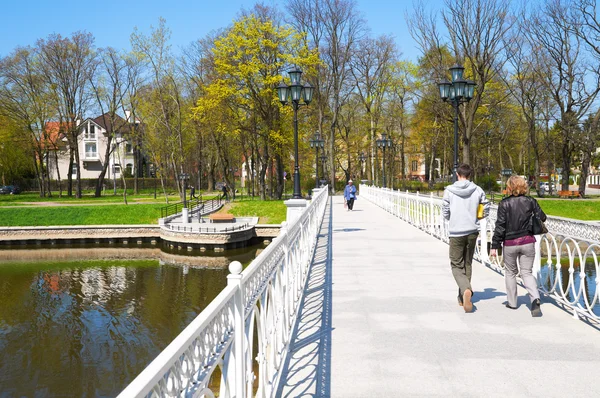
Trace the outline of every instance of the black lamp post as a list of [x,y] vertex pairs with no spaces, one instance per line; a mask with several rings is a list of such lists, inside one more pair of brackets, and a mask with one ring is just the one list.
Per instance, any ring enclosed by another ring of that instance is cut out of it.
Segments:
[[323,148],[324,146],[324,140],[322,139],[319,131],[317,131],[313,137],[310,141],[309,140],[311,148],[315,148],[316,152],[315,164],[316,170],[316,188],[320,187],[319,186],[319,180],[318,165],[319,157],[318,152],[319,154],[319,148]]
[[364,178],[364,164],[366,160],[366,156],[362,150],[359,154],[359,160],[361,164],[361,180],[365,179]]
[[457,179],[458,157],[458,119],[459,105],[468,102],[472,99],[474,94],[475,82],[471,80],[464,80],[463,77],[464,67],[459,65],[455,65],[449,69],[452,77],[452,82],[445,80],[438,83],[440,95],[443,101],[447,101],[451,103],[455,110],[454,125],[454,150],[453,181],[455,183]]
[[[293,199],[301,199],[300,174],[298,159],[298,124],[297,113],[300,106],[307,105],[311,102],[314,88],[308,83],[302,85],[300,81],[302,71],[296,68],[288,72],[291,82],[289,86],[282,82],[277,88],[279,100],[284,105],[291,101],[294,112],[293,127],[294,125],[294,145],[295,153],[294,176],[294,188]],[[301,103],[301,99],[305,102]]]
[[320,158],[322,165],[322,171],[323,179],[326,180],[325,171],[325,166],[327,161],[327,157],[325,153],[323,151],[323,153],[320,157]]
[[189,174],[185,173],[183,173],[179,175],[180,182],[181,181],[182,181],[183,187],[183,207],[186,208],[187,208],[187,204],[186,193],[187,182],[189,179]]
[[383,165],[382,169],[383,183],[383,188],[386,188],[385,164],[386,159],[385,155],[386,149],[387,148],[392,146],[392,140],[388,138],[387,139],[387,134],[383,133],[381,139],[377,139],[376,142],[377,147],[383,149]]

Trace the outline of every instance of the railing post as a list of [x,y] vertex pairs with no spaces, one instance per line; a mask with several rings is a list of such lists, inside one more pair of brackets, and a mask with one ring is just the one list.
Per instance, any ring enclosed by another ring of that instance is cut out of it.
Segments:
[[481,245],[480,252],[480,260],[484,263],[490,263],[488,248],[487,218],[488,217],[483,217],[485,218],[480,219],[480,247]]
[[244,345],[245,335],[244,302],[242,280],[242,264],[238,261],[233,261],[229,266],[230,273],[227,277],[228,286],[236,286],[236,291],[234,301],[234,362],[235,376],[234,374],[235,385],[233,389],[236,398],[245,398],[246,394],[246,377],[244,353],[245,349]]
[[434,206],[433,202],[434,202],[433,196],[433,192],[431,192],[430,195],[429,205],[429,209],[430,231],[433,236],[435,232],[434,217]]
[[541,270],[541,245],[542,235],[535,235],[535,237],[536,241],[534,245],[535,249],[535,253],[532,272],[538,282],[538,286],[540,283],[540,279],[539,275]]

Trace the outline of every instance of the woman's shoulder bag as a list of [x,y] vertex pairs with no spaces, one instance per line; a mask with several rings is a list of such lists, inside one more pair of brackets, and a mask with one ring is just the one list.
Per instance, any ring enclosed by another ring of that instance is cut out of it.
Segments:
[[533,235],[539,235],[544,234],[549,232],[545,225],[543,221],[541,220],[540,215],[538,210],[539,206],[534,198],[530,198],[533,207],[531,216],[530,221],[530,231],[532,231]]

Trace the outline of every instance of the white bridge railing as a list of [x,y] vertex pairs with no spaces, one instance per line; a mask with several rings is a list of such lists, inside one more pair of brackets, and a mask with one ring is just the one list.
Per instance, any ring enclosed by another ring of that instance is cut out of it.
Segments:
[[280,367],[284,363],[310,263],[328,199],[328,187],[313,190],[313,199],[298,219],[289,224],[283,223],[279,236],[242,272],[242,265],[238,262],[231,263],[227,286],[118,397],[126,397],[253,397],[272,397],[276,391],[280,375]]
[[[541,292],[549,296],[570,310],[577,319],[580,315],[596,322],[600,321],[600,272],[598,256],[600,258],[600,227],[587,223],[567,220],[555,217],[548,217],[546,223],[549,233],[536,237],[536,257],[533,270],[537,274],[538,286]],[[431,195],[427,196],[361,185],[360,190],[361,196],[403,220],[448,243],[448,224],[442,215],[442,199]],[[489,216],[481,221],[481,230],[486,232],[479,235],[475,257],[487,266],[503,274],[503,263],[501,257],[489,258],[489,245],[495,226],[497,207],[492,206]]]

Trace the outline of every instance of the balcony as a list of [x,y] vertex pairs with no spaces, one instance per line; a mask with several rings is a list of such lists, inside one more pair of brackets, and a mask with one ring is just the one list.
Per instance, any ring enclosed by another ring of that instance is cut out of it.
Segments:
[[83,158],[84,161],[98,161],[100,160],[98,154],[98,152],[90,152],[86,151]]

